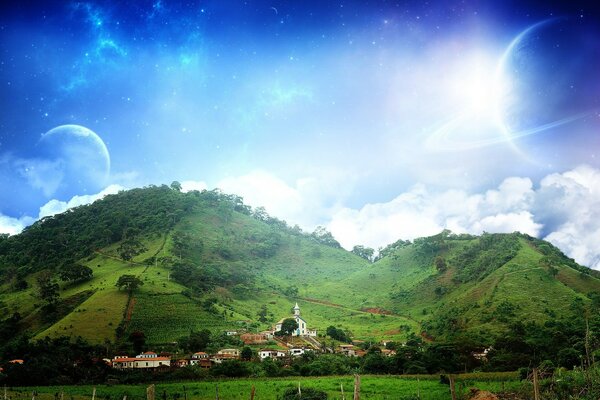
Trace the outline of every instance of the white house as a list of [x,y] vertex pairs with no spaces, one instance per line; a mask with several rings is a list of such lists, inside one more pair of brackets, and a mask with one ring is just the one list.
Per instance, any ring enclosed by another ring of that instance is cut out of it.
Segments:
[[285,357],[286,354],[285,351],[273,349],[261,349],[258,353],[259,356],[261,360],[263,360],[267,358],[271,358],[273,359]]
[[304,348],[292,348],[288,350],[290,356],[300,356],[304,354],[306,354],[304,353],[311,350],[307,350]]
[[117,356],[112,360],[112,364],[113,368],[122,369],[145,369],[163,367],[170,367],[171,361],[169,357],[159,357],[156,353],[150,352],[146,352],[135,357]]
[[283,322],[285,319],[292,318],[298,323],[298,327],[292,334],[292,336],[308,336],[317,337],[317,330],[308,328],[307,322],[301,317],[300,312],[300,308],[296,302],[294,309],[294,313],[293,317],[283,318],[275,324],[275,332],[281,331]]

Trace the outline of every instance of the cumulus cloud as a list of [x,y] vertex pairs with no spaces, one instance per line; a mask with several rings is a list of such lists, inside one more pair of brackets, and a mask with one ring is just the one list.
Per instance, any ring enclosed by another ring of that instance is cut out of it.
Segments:
[[460,190],[451,190],[440,192],[432,191],[423,185],[416,185],[387,203],[368,204],[359,209],[343,208],[333,215],[327,226],[344,247],[349,249],[357,243],[377,248],[400,239],[412,239],[437,233],[444,229],[449,229],[456,233],[509,232],[519,231],[548,240],[581,264],[600,270],[600,170],[585,166],[560,174],[551,174],[541,180],[539,187],[535,188],[530,178],[511,177],[506,179],[495,189],[480,193],[470,193]]
[[470,194],[464,191],[454,190],[441,192],[430,191],[423,185],[417,185],[387,203],[368,204],[359,210],[343,209],[333,215],[328,227],[344,247],[349,248],[358,243],[373,247],[378,247],[392,242],[400,238],[409,239],[435,234],[446,228],[458,233],[507,232],[519,231],[537,235],[541,227],[534,219],[530,211],[534,196],[531,180],[524,178],[508,178],[496,189],[480,194]]
[[349,188],[353,183],[345,180],[344,185],[340,185],[340,180],[344,179],[342,175],[334,172],[323,173],[319,178],[303,178],[297,180],[291,185],[267,171],[256,170],[242,176],[226,178],[218,182],[216,186],[227,193],[232,193],[242,196],[245,203],[254,207],[263,207],[271,215],[285,220],[291,224],[297,224],[304,229],[312,230],[317,225],[327,220],[334,209],[339,208],[338,201],[345,196],[341,188]]
[[68,201],[61,201],[54,199],[49,201],[40,208],[38,218],[34,218],[29,216],[25,216],[18,218],[11,217],[0,214],[0,233],[7,233],[11,235],[20,233],[23,229],[37,220],[47,216],[51,216],[65,211],[71,208],[91,203],[110,194],[115,194],[119,191],[124,189],[121,185],[112,184],[97,194],[91,195],[81,195],[75,196]]
[[585,166],[581,166],[573,170],[560,174],[553,174],[546,177],[542,180],[536,198],[535,213],[545,224],[543,237],[554,244],[578,262],[596,269],[600,269],[600,170]]
[[82,205],[89,204],[110,194],[115,194],[124,189],[121,185],[112,184],[97,194],[91,195],[78,195],[73,197],[68,201],[60,201],[55,199],[51,200],[41,207],[39,213],[39,218],[50,216],[61,213],[69,209]]
[[21,232],[25,227],[36,221],[33,217],[26,216],[19,218],[15,218],[6,216],[0,214],[0,233],[7,233],[11,235],[17,234]]

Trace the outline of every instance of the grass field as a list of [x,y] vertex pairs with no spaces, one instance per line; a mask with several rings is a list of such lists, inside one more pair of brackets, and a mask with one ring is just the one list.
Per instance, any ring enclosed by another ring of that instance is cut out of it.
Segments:
[[[249,400],[252,386],[255,386],[255,400],[275,400],[289,387],[315,388],[327,391],[329,399],[342,399],[341,388],[343,387],[346,399],[351,398],[355,379],[350,376],[308,378],[299,377],[289,378],[262,378],[211,380],[195,382],[159,383],[155,386],[156,400],[163,399],[214,400],[218,389],[219,398],[223,400]],[[391,400],[416,399],[418,394],[422,400],[451,400],[449,385],[440,383],[439,376],[361,376],[360,398],[364,400]],[[494,392],[505,390],[514,391],[523,389],[527,384],[518,381],[515,373],[497,373],[489,374],[480,373],[474,374],[456,375],[456,394],[467,393],[469,388],[473,387]],[[53,400],[60,392],[64,392],[64,398],[68,400],[79,400],[90,399],[93,390],[92,386],[71,386],[67,387],[52,387],[20,388],[10,391],[11,400],[29,400],[34,390],[38,393],[37,400]],[[101,385],[96,387],[96,400],[122,400],[126,394],[128,400],[146,400],[146,389],[148,385],[121,385],[107,386]]]

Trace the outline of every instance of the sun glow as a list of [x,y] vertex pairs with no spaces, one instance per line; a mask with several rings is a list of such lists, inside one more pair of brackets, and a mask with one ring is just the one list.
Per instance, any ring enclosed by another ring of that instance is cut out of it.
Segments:
[[452,81],[452,88],[455,105],[464,112],[477,115],[484,118],[492,118],[498,105],[498,96],[502,91],[495,72],[496,66],[496,62],[493,58],[478,54],[466,59],[457,69]]

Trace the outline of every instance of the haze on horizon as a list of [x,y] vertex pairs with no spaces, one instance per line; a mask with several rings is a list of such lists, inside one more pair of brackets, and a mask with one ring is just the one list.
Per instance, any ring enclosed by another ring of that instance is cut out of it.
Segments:
[[16,233],[35,220],[125,188],[180,181],[185,190],[217,187],[242,196],[252,207],[264,206],[270,214],[311,231],[318,225],[326,226],[347,249],[358,243],[376,248],[395,241],[434,234],[444,229],[468,233],[521,231],[550,241],[580,263],[600,270],[600,72],[596,65],[600,55],[600,10],[571,2],[550,5],[526,1],[481,2],[305,1],[153,1],[127,3],[102,1],[72,2],[7,1],[0,6],[0,232]]

